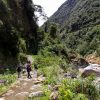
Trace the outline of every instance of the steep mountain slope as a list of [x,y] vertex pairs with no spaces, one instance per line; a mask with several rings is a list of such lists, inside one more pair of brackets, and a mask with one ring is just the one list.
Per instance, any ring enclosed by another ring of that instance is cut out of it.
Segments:
[[[13,58],[14,57],[15,59],[18,54],[19,53],[23,53],[30,52],[36,54],[37,52],[37,29],[38,27],[36,23],[34,12],[35,11],[34,6],[32,2],[32,0],[0,0],[0,63],[2,66],[2,60],[7,62],[7,59]],[[4,57],[5,56],[4,60],[2,57]],[[13,62],[13,60],[10,61]]]
[[71,13],[71,10],[75,7],[77,0],[69,0],[67,1],[61,5],[55,13],[50,17],[50,21],[53,22],[61,24],[63,24],[66,19],[68,19]]
[[100,22],[100,1],[98,0],[67,0],[63,5],[62,4],[60,8],[59,6],[59,9],[51,16],[49,20],[51,21],[49,22],[53,22],[58,23],[66,27],[67,26],[73,26],[70,28],[74,28],[72,27],[76,26],[75,28],[77,29],[84,26],[85,25],[86,27],[86,24],[99,24]]
[[59,34],[62,42],[64,45],[65,43],[66,48],[72,49],[80,54],[85,55],[90,54],[95,52],[99,57],[100,53],[99,55],[100,47],[100,0],[67,0],[54,14],[50,17],[48,22],[53,22],[61,25]]

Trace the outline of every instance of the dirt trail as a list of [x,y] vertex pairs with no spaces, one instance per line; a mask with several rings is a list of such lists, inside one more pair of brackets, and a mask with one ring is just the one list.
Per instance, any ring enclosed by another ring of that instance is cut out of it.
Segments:
[[[30,79],[27,78],[26,74],[22,77],[19,79],[17,81],[14,85],[10,87],[10,91],[9,89],[5,94],[4,93],[0,99],[1,100],[27,100],[27,98],[30,94],[31,97],[31,93],[34,97],[35,96],[41,95],[43,91],[42,84],[42,82],[46,79],[42,76],[40,76],[36,78],[33,71],[32,73],[31,71],[32,78]],[[32,61],[30,62],[33,62],[33,60],[31,56],[28,56],[28,59]]]
[[40,76],[36,79],[37,78],[27,79],[26,76],[21,77],[23,78],[18,79],[18,81],[11,87],[9,91],[8,90],[5,94],[4,93],[0,99],[1,100],[26,100],[26,99],[31,93],[35,93],[34,94],[40,91],[43,91],[42,84],[44,78],[41,76]]

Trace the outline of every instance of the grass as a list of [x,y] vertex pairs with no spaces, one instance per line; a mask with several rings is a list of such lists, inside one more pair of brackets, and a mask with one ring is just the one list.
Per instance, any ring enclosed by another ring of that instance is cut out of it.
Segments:
[[59,96],[60,100],[66,100],[67,97],[68,99],[69,100],[99,100],[100,98],[100,90],[97,90],[95,85],[93,84],[93,80],[91,80],[90,76],[89,78],[83,79],[82,78],[76,79],[72,80],[74,79],[64,79],[62,82],[62,84],[59,90],[59,94],[61,94]]
[[8,89],[9,91],[10,86],[16,81],[17,77],[16,73],[14,74],[9,73],[11,72],[5,72],[4,74],[0,74],[0,80],[5,80],[6,82],[5,83],[0,85],[0,95],[1,95],[7,91]]

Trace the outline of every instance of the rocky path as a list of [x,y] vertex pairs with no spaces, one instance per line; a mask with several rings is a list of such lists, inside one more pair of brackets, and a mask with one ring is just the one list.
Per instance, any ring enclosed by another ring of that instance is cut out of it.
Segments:
[[[42,96],[43,94],[43,88],[42,83],[45,79],[42,75],[36,78],[36,75],[33,75],[36,73],[32,72],[31,71],[32,79],[28,79],[25,73],[23,76],[22,78],[21,76],[21,78],[17,80],[17,82],[12,85],[14,86],[11,86],[9,91],[7,91],[4,95],[3,93],[2,97],[0,97],[0,100],[28,100],[28,97],[32,98],[33,97]],[[28,61],[29,59],[32,63],[34,61],[32,57],[30,56],[28,56]]]
[[36,79],[37,78],[27,79],[25,76],[19,79],[18,80],[10,89],[11,90],[7,91],[5,94],[4,93],[0,99],[1,100],[27,100],[28,97],[33,98],[31,97],[42,96],[43,94],[42,82],[46,79],[42,76],[40,76]]

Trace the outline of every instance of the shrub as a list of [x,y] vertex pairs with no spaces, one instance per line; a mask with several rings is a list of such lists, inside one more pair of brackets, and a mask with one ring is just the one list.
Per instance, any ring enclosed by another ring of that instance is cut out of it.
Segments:
[[27,60],[27,56],[23,53],[19,53],[18,58],[19,62],[26,62]]
[[[95,88],[97,87],[93,84],[92,80],[94,80],[90,78],[86,79],[80,79],[82,78],[78,79],[73,79],[75,80],[71,79],[64,79],[62,82],[61,88],[59,89],[60,97],[64,97],[66,93],[66,90],[70,95],[70,99],[67,100],[74,100],[75,97],[75,100],[86,100],[90,99],[91,100],[92,97],[92,100],[98,100],[99,96],[99,91]],[[61,100],[65,100],[67,99],[63,99]],[[71,99],[72,96],[73,99]],[[69,93],[68,91],[69,89]],[[82,95],[82,99],[81,97]],[[68,98],[67,96],[66,98]]]
[[5,80],[7,82],[5,84],[1,85],[0,86],[0,94],[1,94],[8,90],[12,83],[14,83],[16,80],[16,74],[13,74],[13,75],[8,72],[3,75],[0,75],[0,80]]

